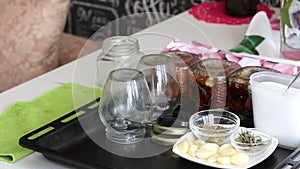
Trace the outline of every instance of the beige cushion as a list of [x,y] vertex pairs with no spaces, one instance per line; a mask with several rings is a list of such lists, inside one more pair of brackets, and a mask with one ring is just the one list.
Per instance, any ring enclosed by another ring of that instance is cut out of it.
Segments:
[[12,87],[48,71],[58,66],[59,59],[57,55],[60,37],[64,27],[69,7],[69,0],[0,0],[0,92]]
[[79,36],[67,33],[62,33],[59,50],[59,66],[63,65],[80,57],[88,54],[97,50],[101,48],[101,42],[90,40],[92,39],[87,39]]

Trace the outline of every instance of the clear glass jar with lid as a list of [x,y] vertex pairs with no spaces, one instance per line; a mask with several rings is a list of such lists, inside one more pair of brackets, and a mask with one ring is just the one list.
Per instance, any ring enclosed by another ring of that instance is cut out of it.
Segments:
[[103,42],[102,47],[102,51],[99,56],[98,54],[97,61],[97,78],[96,78],[98,86],[102,89],[107,78],[109,73],[113,70],[120,68],[135,68],[139,59],[144,55],[140,50],[139,41],[135,38],[128,36],[114,36],[112,37],[106,38]]

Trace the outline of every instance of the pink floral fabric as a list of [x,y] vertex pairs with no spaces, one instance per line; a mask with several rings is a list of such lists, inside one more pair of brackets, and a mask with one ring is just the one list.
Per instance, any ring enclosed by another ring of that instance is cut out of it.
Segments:
[[[249,24],[253,16],[247,17],[236,17],[230,16],[225,13],[225,2],[223,1],[219,1],[215,2],[206,2],[196,5],[189,10],[189,14],[193,15],[196,19],[210,23],[223,24],[234,25]],[[275,11],[269,8],[267,5],[260,3],[257,8],[257,12],[262,11],[266,12],[268,18],[272,18],[272,17],[275,13]]]
[[257,58],[254,58],[252,55],[246,54],[237,55],[219,50],[217,48],[211,47],[201,43],[194,41],[187,43],[177,39],[174,39],[168,44],[164,50],[165,51],[183,51],[195,54],[201,54],[199,60],[201,60],[209,58],[214,58],[225,59],[234,62],[238,63],[241,67],[250,66],[260,66],[274,69],[284,74],[290,75],[294,75],[300,72],[300,66],[290,65],[292,64],[278,63],[270,62],[266,60]]
[[14,86],[48,71],[58,66],[59,61],[57,56],[60,37],[64,27],[69,7],[69,0],[1,0],[0,3],[0,77],[0,92],[8,89]]

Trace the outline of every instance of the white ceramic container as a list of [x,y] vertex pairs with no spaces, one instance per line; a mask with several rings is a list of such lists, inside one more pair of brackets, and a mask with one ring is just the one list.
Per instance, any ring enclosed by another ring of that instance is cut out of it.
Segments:
[[300,82],[300,78],[298,78],[291,88],[286,91],[286,89],[290,82],[293,80],[294,76],[290,76],[279,73],[269,72],[258,72],[251,75],[250,80],[251,87],[252,91],[252,98],[254,122],[255,127],[264,131],[279,139],[279,146],[287,148],[294,149],[300,146]]

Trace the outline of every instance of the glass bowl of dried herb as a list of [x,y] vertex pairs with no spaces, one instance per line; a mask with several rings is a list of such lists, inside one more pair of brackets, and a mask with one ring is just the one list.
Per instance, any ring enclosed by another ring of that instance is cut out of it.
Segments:
[[217,109],[206,109],[208,110],[203,110],[193,114],[190,118],[189,121],[189,126],[191,130],[197,138],[203,140],[207,142],[221,144],[228,142],[230,142],[230,136],[237,131],[238,131],[240,124],[240,120],[238,116],[231,112],[225,110]]
[[272,136],[262,131],[255,128],[240,128],[239,131],[236,132],[231,135],[230,140],[231,138],[231,143],[238,151],[243,152],[249,155],[255,155],[259,154],[265,150],[270,145],[272,140]]

